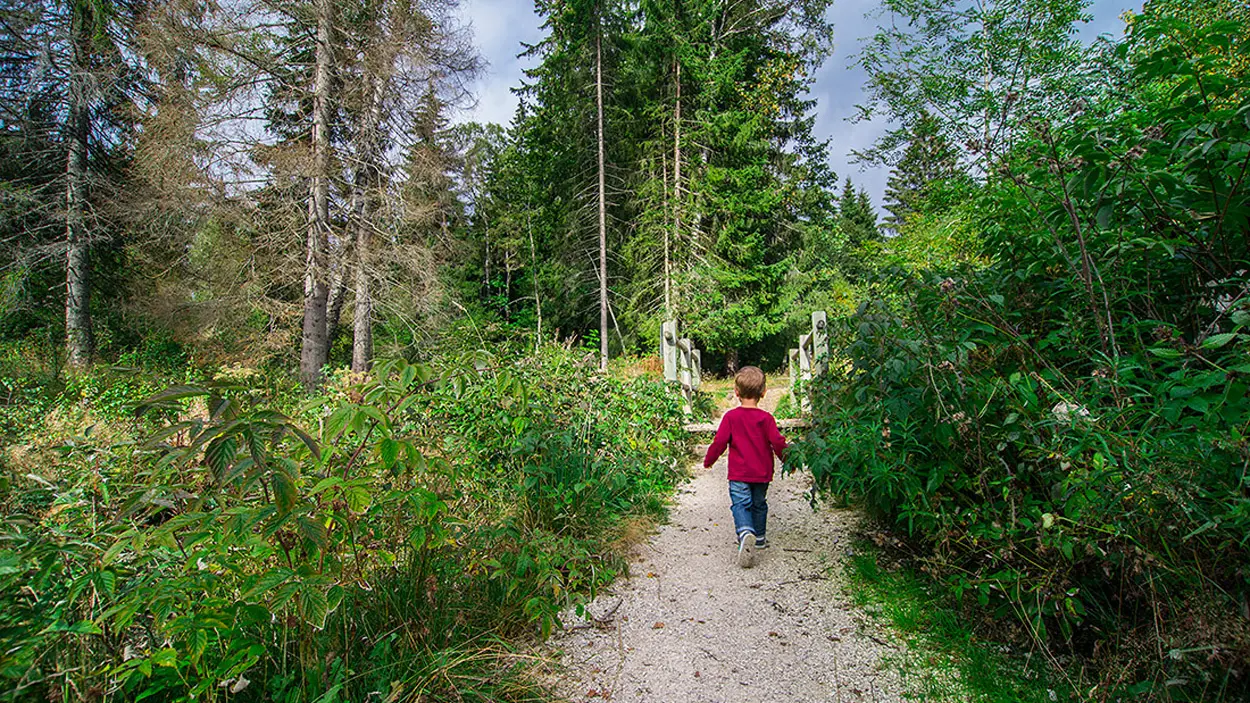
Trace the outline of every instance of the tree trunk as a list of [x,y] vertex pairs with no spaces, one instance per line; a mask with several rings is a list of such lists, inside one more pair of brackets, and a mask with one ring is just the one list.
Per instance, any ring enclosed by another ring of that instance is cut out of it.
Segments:
[[538,270],[536,256],[536,250],[530,213],[527,211],[527,229],[530,247],[531,259],[531,281],[536,309],[537,322],[536,323],[536,330],[535,351],[541,346],[542,336],[542,308],[538,277]]
[[331,34],[333,19],[333,0],[318,0],[313,98],[312,135],[313,160],[308,209],[306,268],[304,286],[305,299],[300,370],[301,383],[308,389],[316,388],[320,381],[321,370],[328,359],[327,310],[329,290],[326,265],[329,224],[329,101],[331,58]]
[[731,348],[726,353],[726,368],[727,374],[731,376],[735,375],[739,368],[739,353],[737,348]]
[[326,335],[328,346],[332,346],[339,327],[348,289],[348,265],[353,257],[346,247],[341,246],[332,251],[330,264],[332,271],[328,287]]
[[607,292],[608,288],[607,265],[606,232],[605,163],[603,107],[602,53],[601,46],[602,31],[600,26],[596,36],[596,84],[598,175],[598,217],[599,239],[600,307],[600,369],[606,371],[608,366],[608,311]]
[[368,103],[363,114],[359,137],[361,141],[361,164],[357,173],[355,191],[358,206],[354,211],[356,262],[354,285],[353,337],[352,370],[356,372],[367,372],[371,366],[373,351],[372,325],[373,307],[371,283],[373,267],[371,244],[373,221],[382,180],[381,160],[382,142],[381,127],[384,96],[390,84],[390,69],[387,67],[385,75],[372,75]]
[[94,350],[90,311],[90,292],[88,246],[88,234],[86,230],[86,207],[88,172],[88,140],[89,136],[88,75],[90,57],[91,27],[86,13],[90,11],[85,3],[73,3],[71,11],[71,59],[68,102],[67,130],[69,139],[66,169],[66,347],[68,362],[72,367],[84,367],[90,363]]
[[[491,254],[490,243],[490,234],[489,223],[484,226],[484,254],[483,258],[484,270],[483,286],[484,300],[490,301],[490,258]],[[477,202],[476,195],[474,202]]]
[[680,61],[675,59],[675,83],[676,91],[674,113],[674,172],[672,201],[673,205],[673,222],[672,241],[671,245],[667,236],[665,242],[665,257],[664,262],[666,317],[671,318],[670,288],[671,284],[671,259],[670,246],[675,246],[680,242],[681,212],[681,145],[680,141],[681,127],[681,90]]
[[356,238],[355,299],[353,318],[353,339],[352,370],[356,372],[366,372],[370,369],[373,351],[372,326],[372,317],[373,309],[370,286],[370,274],[369,263],[371,234],[368,222],[363,220],[357,225]]
[[661,153],[662,199],[661,205],[663,216],[662,226],[663,232],[663,292],[664,320],[670,319],[672,314],[671,305],[670,276],[670,238],[669,219],[670,215],[669,200],[669,187],[667,154],[662,148]]

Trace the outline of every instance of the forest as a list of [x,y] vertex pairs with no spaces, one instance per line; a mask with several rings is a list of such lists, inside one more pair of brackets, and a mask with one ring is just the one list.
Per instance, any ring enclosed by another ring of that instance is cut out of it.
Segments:
[[[829,314],[829,370],[811,383],[810,426],[786,462],[815,481],[814,499],[857,506],[890,536],[892,553],[1010,650],[1038,654],[1057,673],[1057,700],[1246,700],[1250,695],[1250,6],[1239,0],[1149,0],[1124,16],[1119,36],[1081,37],[1087,0],[878,0],[875,33],[859,44],[836,34],[833,0],[535,0],[544,39],[518,48],[530,62],[510,125],[458,121],[485,66],[457,0],[8,0],[0,11],[0,658],[0,701],[178,701],[553,700],[524,649],[628,569],[621,547],[662,516],[691,459],[681,401],[658,373],[661,324],[674,319],[718,375],[750,362],[784,376],[787,351],[818,309]],[[816,137],[815,72],[828,61],[853,61],[868,76],[859,118],[890,126],[857,160],[891,172],[880,213],[866,190],[828,164],[835,145]]]

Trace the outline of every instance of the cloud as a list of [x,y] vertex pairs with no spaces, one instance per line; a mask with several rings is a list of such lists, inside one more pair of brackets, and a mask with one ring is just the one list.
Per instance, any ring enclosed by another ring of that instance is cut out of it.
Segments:
[[541,20],[536,14],[532,3],[521,0],[467,0],[462,7],[462,16],[472,27],[475,41],[488,65],[473,88],[477,99],[475,106],[459,116],[461,121],[494,122],[506,125],[510,123],[517,105],[517,97],[510,91],[521,84],[524,69],[534,65],[533,60],[517,58],[524,49],[524,44],[534,44],[542,39]]

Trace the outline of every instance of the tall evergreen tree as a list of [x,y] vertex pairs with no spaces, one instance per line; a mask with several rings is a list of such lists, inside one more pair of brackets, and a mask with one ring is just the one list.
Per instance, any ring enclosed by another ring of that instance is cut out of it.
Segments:
[[691,232],[685,270],[679,276],[676,308],[693,335],[710,348],[725,352],[728,367],[735,367],[738,350],[782,329],[785,305],[784,282],[790,259],[801,240],[796,204],[805,201],[800,194],[811,184],[807,174],[823,159],[820,147],[811,137],[810,102],[806,95],[811,76],[828,51],[831,29],[823,20],[826,2],[778,2],[757,3],[690,2],[683,7],[688,17],[687,93],[694,112],[687,139],[698,147],[689,155],[686,181]]
[[601,360],[613,309],[610,285],[614,277],[611,265],[618,251],[622,198],[617,198],[624,154],[634,147],[615,121],[616,79],[622,59],[621,41],[627,18],[619,4],[608,0],[557,0],[537,4],[549,35],[527,52],[542,62],[528,73],[516,122],[517,136],[529,168],[546,176],[533,182],[536,191],[524,200],[533,205],[538,248],[559,262],[564,271],[557,289],[549,295],[565,329],[588,330],[599,327]]
[[135,45],[143,4],[126,0],[76,0],[72,2],[43,2],[25,0],[6,5],[2,33],[3,96],[5,132],[25,132],[42,152],[38,161],[60,162],[60,190],[53,196],[53,189],[42,190],[43,195],[57,197],[61,205],[47,214],[58,213],[64,264],[64,313],[66,354],[70,365],[83,366],[91,362],[95,349],[92,321],[92,248],[103,239],[106,228],[93,205],[109,182],[117,183],[120,173],[114,168],[129,147],[135,125],[133,107],[144,99],[146,72]]
[[[564,232],[589,232],[590,193],[596,193],[596,114],[586,87],[595,85],[595,46],[601,47],[608,91],[604,93],[606,203],[612,306],[600,320],[610,316],[624,340],[655,332],[661,312],[686,318],[686,328],[705,343],[729,352],[780,329],[778,310],[789,256],[802,238],[802,222],[826,218],[832,200],[805,194],[822,188],[823,148],[811,138],[810,104],[805,95],[810,75],[829,47],[829,26],[823,22],[823,2],[723,3],[707,0],[647,1],[632,10],[605,5],[601,26],[579,3],[544,3],[550,36],[533,50],[544,60],[530,75],[516,129],[534,170],[548,175],[535,198],[546,247],[574,273],[587,262]],[[590,328],[574,314],[555,309],[564,328]],[[571,302],[580,295],[568,289],[547,297]],[[602,26],[602,42],[587,32]],[[578,276],[565,276],[566,287]]]
[[908,143],[902,157],[892,170],[884,197],[884,209],[889,213],[885,219],[885,227],[896,234],[905,223],[909,214],[923,210],[932,190],[933,185],[941,181],[954,178],[961,173],[959,165],[959,153],[942,133],[938,121],[925,114],[911,126],[908,133]]
[[839,210],[837,225],[848,248],[852,251],[861,247],[868,242],[879,240],[881,235],[878,227],[876,214],[871,203],[870,197],[863,188],[856,190],[848,176],[845,180],[839,202]]

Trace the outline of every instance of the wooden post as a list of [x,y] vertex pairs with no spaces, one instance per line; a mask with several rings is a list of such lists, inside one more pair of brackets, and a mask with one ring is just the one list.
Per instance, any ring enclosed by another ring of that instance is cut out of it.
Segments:
[[788,368],[791,397],[797,399],[799,391],[799,357],[800,351],[796,348],[792,348],[788,350]]
[[676,343],[677,339],[677,320],[668,320],[663,323],[660,344],[665,382],[678,382],[678,364]]
[[812,336],[812,365],[813,375],[819,375],[825,373],[828,367],[829,348],[826,313],[822,311],[814,311],[811,316],[813,329]]
[[803,413],[809,413],[811,407],[809,391],[812,374],[812,337],[809,333],[800,337],[799,356],[799,362],[801,381],[801,409]]
[[692,349],[691,353],[692,357],[692,387],[696,390],[701,386],[701,351],[697,349]]
[[684,338],[679,340],[677,345],[680,356],[680,381],[685,413],[691,415],[693,406],[692,349],[690,340]]

